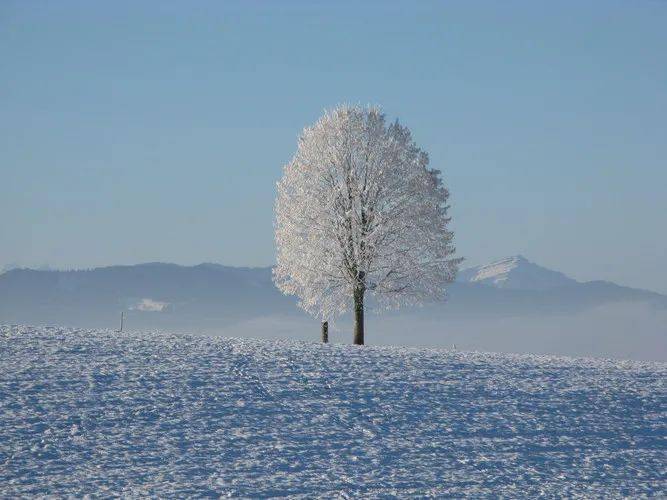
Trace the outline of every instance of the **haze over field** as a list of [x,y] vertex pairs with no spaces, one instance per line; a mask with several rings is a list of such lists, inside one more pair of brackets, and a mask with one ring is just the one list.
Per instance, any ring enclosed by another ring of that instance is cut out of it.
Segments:
[[[460,272],[459,281],[449,287],[447,302],[368,316],[370,344],[450,346],[471,350],[557,354],[655,360],[667,360],[667,297],[653,292],[622,287],[606,282],[580,283],[558,272],[544,268],[519,255]],[[299,310],[294,298],[281,295],[271,281],[271,268],[237,268],[208,264],[191,267],[155,263],[136,266],[120,266],[83,271],[42,271],[16,270],[0,275],[0,323],[67,325],[83,327],[118,327],[120,311],[124,311],[126,329],[137,330],[153,329],[243,337],[315,340],[319,339],[319,322]],[[330,336],[333,342],[349,343],[351,339],[350,317],[344,317],[332,325]]]

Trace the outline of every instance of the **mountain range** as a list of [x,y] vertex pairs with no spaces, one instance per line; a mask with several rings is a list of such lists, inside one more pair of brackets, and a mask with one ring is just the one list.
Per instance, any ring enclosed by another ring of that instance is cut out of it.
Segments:
[[[520,255],[460,271],[456,282],[448,286],[448,300],[440,303],[368,316],[368,342],[373,343],[444,346],[468,349],[666,360],[667,356],[667,296],[644,290],[630,288],[603,281],[579,282],[559,272],[542,267]],[[319,322],[300,311],[295,298],[282,295],[272,283],[271,268],[246,268],[209,264],[190,266],[159,263],[68,271],[13,269],[0,274],[0,324],[50,324],[95,328],[117,327],[120,313],[124,312],[126,328],[274,338],[318,339]],[[344,316],[333,323],[330,334],[333,341],[350,342],[350,317]]]

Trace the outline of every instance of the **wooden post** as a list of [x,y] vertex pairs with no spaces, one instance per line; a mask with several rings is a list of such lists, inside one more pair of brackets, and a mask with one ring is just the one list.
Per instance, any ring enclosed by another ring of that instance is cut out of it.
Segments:
[[323,320],[321,328],[321,339],[323,343],[328,343],[328,322]]
[[120,332],[124,331],[123,330],[124,316],[124,312],[121,312],[120,325],[119,333]]

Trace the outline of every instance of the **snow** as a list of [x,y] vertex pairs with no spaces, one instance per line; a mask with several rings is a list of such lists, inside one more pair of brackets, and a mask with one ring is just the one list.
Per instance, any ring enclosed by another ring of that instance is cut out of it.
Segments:
[[457,281],[483,284],[499,288],[522,289],[527,290],[543,290],[574,285],[576,281],[559,272],[542,267],[531,262],[521,255],[501,259],[488,264],[465,269],[460,272]]
[[166,302],[162,302],[158,301],[148,298],[144,298],[134,306],[130,306],[130,310],[135,310],[151,312],[161,312],[168,308],[170,304]]
[[489,280],[498,286],[502,282],[507,280],[510,272],[518,266],[520,261],[517,257],[511,257],[486,265],[479,267],[475,276],[470,281],[475,282]]
[[44,495],[203,496],[385,497],[390,496],[628,497],[667,495],[667,441],[666,396],[667,364],[390,347],[359,347],[291,342],[21,326],[0,326],[0,497]]

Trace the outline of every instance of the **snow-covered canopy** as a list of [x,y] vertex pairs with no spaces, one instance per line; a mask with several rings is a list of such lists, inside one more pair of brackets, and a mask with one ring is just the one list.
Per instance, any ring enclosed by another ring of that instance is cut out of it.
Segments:
[[443,298],[446,284],[454,279],[460,259],[453,258],[452,232],[448,230],[447,202],[448,192],[443,184],[438,170],[429,169],[428,155],[414,144],[409,129],[396,122],[387,126],[380,109],[342,106],[324,114],[317,123],[302,132],[295,157],[284,167],[284,175],[279,183],[275,208],[276,218],[277,265],[274,272],[275,283],[284,293],[298,295],[302,308],[313,314],[327,318],[349,309],[355,291],[370,292],[378,305],[390,307]]

